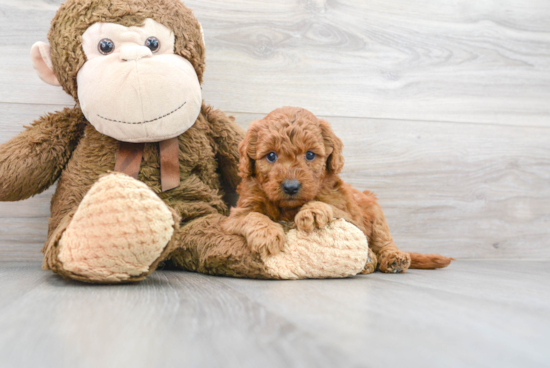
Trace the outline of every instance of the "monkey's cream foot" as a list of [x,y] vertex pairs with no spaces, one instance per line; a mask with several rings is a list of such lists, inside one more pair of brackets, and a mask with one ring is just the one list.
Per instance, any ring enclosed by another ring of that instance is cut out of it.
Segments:
[[389,250],[387,251],[381,251],[378,255],[378,266],[380,271],[387,273],[399,273],[406,272],[410,266],[411,262],[410,254],[397,250]]
[[342,219],[338,219],[329,223],[324,227],[309,231],[292,229],[287,233],[286,242],[282,252],[273,256],[262,256],[263,261],[271,275],[276,278],[287,279],[322,278],[337,278],[353,276],[364,270],[368,257],[368,246],[366,237],[358,228]]
[[158,260],[172,237],[175,222],[171,212],[161,199],[143,183],[123,174],[114,173],[101,178],[86,195],[77,210],[71,222],[60,240],[58,257],[65,270],[82,277],[98,282],[118,282],[128,280],[147,273],[154,262]]
[[377,258],[373,251],[369,247],[368,254],[368,258],[365,267],[361,273],[362,274],[368,274],[372,273],[376,270],[377,264]]

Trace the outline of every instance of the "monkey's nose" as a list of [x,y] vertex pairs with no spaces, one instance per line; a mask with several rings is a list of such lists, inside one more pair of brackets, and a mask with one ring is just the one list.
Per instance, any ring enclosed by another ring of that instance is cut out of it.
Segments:
[[128,61],[138,60],[145,57],[152,57],[152,51],[148,47],[144,46],[123,46],[120,50],[120,56],[121,60]]
[[293,180],[285,180],[282,185],[283,190],[286,194],[290,195],[294,195],[300,190],[301,186],[300,182],[295,179],[291,179]]

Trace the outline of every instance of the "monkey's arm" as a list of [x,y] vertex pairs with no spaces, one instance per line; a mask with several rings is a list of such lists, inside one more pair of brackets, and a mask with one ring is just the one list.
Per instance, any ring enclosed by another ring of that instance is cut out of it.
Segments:
[[202,113],[208,121],[211,129],[212,137],[217,148],[217,153],[219,165],[223,179],[228,189],[234,192],[241,180],[238,174],[239,172],[238,168],[239,158],[238,145],[243,140],[245,131],[235,123],[233,118],[229,117],[219,110],[215,110],[209,106],[203,104],[202,109]]
[[79,108],[66,108],[62,111],[49,114],[37,120],[24,131],[4,144],[0,145],[0,201],[14,201],[26,199],[42,192],[52,185],[59,177],[83,133],[84,118]]

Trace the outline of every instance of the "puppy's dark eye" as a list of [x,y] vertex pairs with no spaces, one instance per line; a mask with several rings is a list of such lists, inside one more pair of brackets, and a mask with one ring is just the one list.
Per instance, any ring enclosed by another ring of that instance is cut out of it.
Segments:
[[106,38],[99,41],[98,45],[98,49],[101,54],[106,55],[110,54],[114,51],[115,47],[115,45],[113,41],[109,39]]
[[158,51],[160,47],[160,41],[155,37],[149,37],[145,42],[145,46],[147,47],[154,53]]
[[276,153],[275,152],[271,152],[266,155],[267,162],[274,163],[277,159],[278,157]]
[[311,161],[315,159],[316,158],[316,154],[310,151],[309,150],[306,154],[306,160]]

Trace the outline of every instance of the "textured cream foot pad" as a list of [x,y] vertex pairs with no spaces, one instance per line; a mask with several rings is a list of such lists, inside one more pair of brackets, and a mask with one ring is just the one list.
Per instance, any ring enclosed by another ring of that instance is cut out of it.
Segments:
[[67,271],[93,279],[97,278],[115,281],[125,280],[132,276],[137,276],[149,270],[149,266],[158,258],[172,237],[174,221],[171,212],[161,199],[143,183],[124,174],[114,173],[101,178],[87,193],[60,241],[59,259]]
[[287,234],[287,239],[284,250],[276,256],[267,257],[263,259],[270,273],[276,277],[286,279],[321,278],[339,278],[357,275],[365,268],[368,256],[368,246],[366,237],[358,228],[342,219],[338,219],[329,223],[326,227],[309,232],[290,230]]

